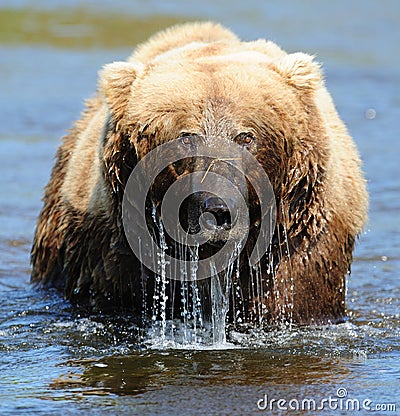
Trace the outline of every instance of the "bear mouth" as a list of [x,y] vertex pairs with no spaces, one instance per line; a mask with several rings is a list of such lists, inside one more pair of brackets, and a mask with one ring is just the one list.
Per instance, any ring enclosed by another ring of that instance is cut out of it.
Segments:
[[222,245],[231,238],[232,228],[233,224],[232,223],[230,212],[224,209],[224,206],[223,209],[215,209],[211,211],[202,210],[198,222],[194,225],[197,230],[200,226],[200,232],[204,238],[208,241],[209,244],[216,246],[220,246]]
[[203,231],[202,234],[205,239],[207,239],[207,243],[213,246],[218,247],[219,247],[225,244],[228,240],[232,239],[230,231],[221,226],[217,226],[214,228],[216,229]]
[[201,239],[206,241],[206,245],[210,245],[214,247],[220,247],[229,241],[238,243],[245,239],[247,230],[245,224],[242,224],[239,222],[234,223],[233,225],[229,222],[219,224],[212,220],[204,221],[203,216],[202,216],[197,224],[192,228],[192,232],[198,235]]

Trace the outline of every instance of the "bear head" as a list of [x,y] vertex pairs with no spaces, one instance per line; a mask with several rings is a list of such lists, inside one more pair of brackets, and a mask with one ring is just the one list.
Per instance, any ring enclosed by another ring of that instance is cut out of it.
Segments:
[[[315,93],[323,82],[319,66],[312,57],[303,53],[285,54],[271,42],[227,43],[222,41],[213,43],[194,42],[165,52],[145,63],[132,59],[128,62],[116,62],[105,66],[100,73],[99,86],[109,113],[105,137],[104,158],[111,185],[121,183],[122,190],[135,163],[163,144],[176,141],[177,145],[190,149],[190,157],[177,160],[176,155],[163,153],[160,157],[169,159],[171,163],[157,178],[150,191],[150,199],[160,216],[159,208],[164,195],[172,183],[193,172],[204,172],[191,181],[189,194],[180,207],[180,220],[184,229],[190,233],[202,232],[210,243],[217,245],[229,238],[240,239],[243,233],[240,201],[225,191],[225,185],[218,177],[229,178],[244,196],[250,215],[250,226],[256,227],[262,215],[254,190],[243,174],[243,156],[250,152],[267,174],[278,204],[285,203],[291,211],[297,209],[298,202],[305,195],[312,201],[311,189],[324,173],[326,157],[327,139],[315,102]],[[201,185],[206,175],[215,174],[213,192],[205,192]],[[206,154],[199,149],[208,149]]]

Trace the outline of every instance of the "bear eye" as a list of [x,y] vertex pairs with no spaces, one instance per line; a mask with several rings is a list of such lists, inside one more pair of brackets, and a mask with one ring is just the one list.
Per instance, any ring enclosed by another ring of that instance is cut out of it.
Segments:
[[250,133],[241,133],[237,136],[236,141],[237,143],[245,147],[249,147],[255,140],[254,136]]
[[181,140],[182,144],[189,145],[191,141],[190,136],[185,136],[181,138]]
[[180,136],[180,140],[182,144],[187,145],[192,144],[193,134],[189,133],[182,133]]

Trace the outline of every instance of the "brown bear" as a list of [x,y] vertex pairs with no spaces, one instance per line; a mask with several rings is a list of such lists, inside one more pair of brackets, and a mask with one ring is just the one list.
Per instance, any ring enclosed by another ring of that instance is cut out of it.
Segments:
[[[268,176],[276,201],[276,223],[266,250],[255,267],[246,260],[257,237],[257,228],[263,215],[251,184],[241,180],[240,188],[249,210],[249,236],[229,275],[236,283],[231,286],[229,320],[236,320],[234,298],[239,293],[241,322],[258,322],[269,325],[288,320],[300,324],[339,322],[345,317],[345,284],[350,268],[354,243],[366,220],[368,199],[357,150],[337,112],[324,84],[320,67],[311,56],[301,53],[287,54],[271,41],[242,42],[233,33],[217,24],[205,22],[180,25],[157,34],[138,47],[128,61],[108,64],[100,71],[98,92],[87,103],[87,108],[60,146],[37,225],[32,251],[32,283],[59,288],[73,304],[103,311],[127,310],[138,316],[150,315],[157,288],[157,271],[151,271],[131,249],[123,225],[123,201],[125,187],[134,168],[153,150],[176,139],[183,146],[195,146],[198,142],[215,153],[215,158],[200,156],[172,162],[155,179],[147,199],[146,216],[136,227],[151,227],[158,245],[174,246],[168,240],[160,242],[160,203],[167,190],[173,183],[198,170],[228,176],[234,182],[240,176],[220,155],[219,151],[233,143],[256,159]],[[198,191],[201,181],[197,180],[190,196],[179,207],[179,216],[189,231],[199,223],[198,217],[205,212],[214,216],[214,220],[208,223],[213,238],[200,249],[200,259],[218,251],[228,239],[234,220],[219,192],[224,186],[216,183],[213,193]],[[164,305],[169,317],[180,316],[179,295],[183,286],[178,277],[171,285]],[[198,295],[205,316],[213,314],[209,291],[205,290]],[[198,286],[205,287],[210,284],[204,279]],[[150,164],[147,172],[153,174]]]

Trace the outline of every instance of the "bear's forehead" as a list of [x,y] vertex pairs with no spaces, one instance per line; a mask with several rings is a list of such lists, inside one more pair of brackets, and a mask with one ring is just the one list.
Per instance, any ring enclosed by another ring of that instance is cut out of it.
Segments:
[[243,98],[248,95],[249,89],[254,89],[254,95],[262,96],[262,86],[272,91],[271,85],[274,85],[273,92],[278,95],[287,88],[281,88],[278,74],[270,68],[271,59],[260,52],[249,50],[223,50],[227,53],[210,54],[201,53],[196,49],[197,55],[193,57],[186,49],[184,54],[178,54],[172,60],[171,52],[149,64],[135,83],[132,91],[138,93],[143,98],[149,97],[153,98],[155,94],[159,94],[161,100],[162,96],[169,95],[171,99],[182,92],[189,100],[195,97],[203,97],[213,94],[221,97],[228,96],[232,97],[236,96]]
[[[245,120],[258,118],[261,122],[267,121],[276,126],[276,115],[293,107],[297,101],[293,93],[284,85],[279,76],[270,66],[271,58],[261,52],[240,46],[235,47],[218,44],[193,43],[161,55],[148,64],[146,69],[133,84],[128,113],[131,120],[143,120],[144,125],[160,117],[167,120],[166,124],[177,126],[181,124],[204,124],[218,130],[230,123],[240,129],[242,124],[250,124]],[[215,123],[208,122],[215,119]]]
[[[251,48],[250,44],[242,43],[233,45],[222,42],[215,42],[210,44],[198,42],[193,42],[178,48],[168,51],[157,56],[153,61],[151,66],[154,71],[168,71],[168,67],[179,67],[178,73],[189,67],[190,68],[197,67],[197,69],[212,67],[214,73],[221,72],[232,71],[240,69],[249,71],[254,70],[254,65],[262,64],[265,71],[271,62],[271,58],[265,54]],[[196,71],[193,71],[191,75],[196,76]]]
[[294,94],[284,85],[277,73],[268,67],[269,59],[259,52],[251,51],[241,51],[223,55],[199,57],[195,60],[176,60],[149,66],[142,76],[137,79],[132,88],[132,102],[146,104],[153,108],[174,106],[184,108],[217,101],[238,109],[247,107],[262,108],[268,102],[274,103],[275,106],[284,106],[295,100]]
[[259,64],[263,64],[267,65],[272,61],[267,56],[257,51],[247,50],[241,51],[228,51],[228,53],[219,55],[199,57],[197,60],[199,62],[221,64],[234,64],[236,63],[249,65]]
[[234,45],[223,42],[204,43],[202,42],[192,42],[181,47],[170,50],[159,55],[153,60],[153,63],[158,63],[178,61],[184,61],[214,63],[221,63],[234,62],[255,64],[256,63],[263,63],[267,64],[271,62],[271,58],[265,54],[251,48],[250,44],[243,42]]

